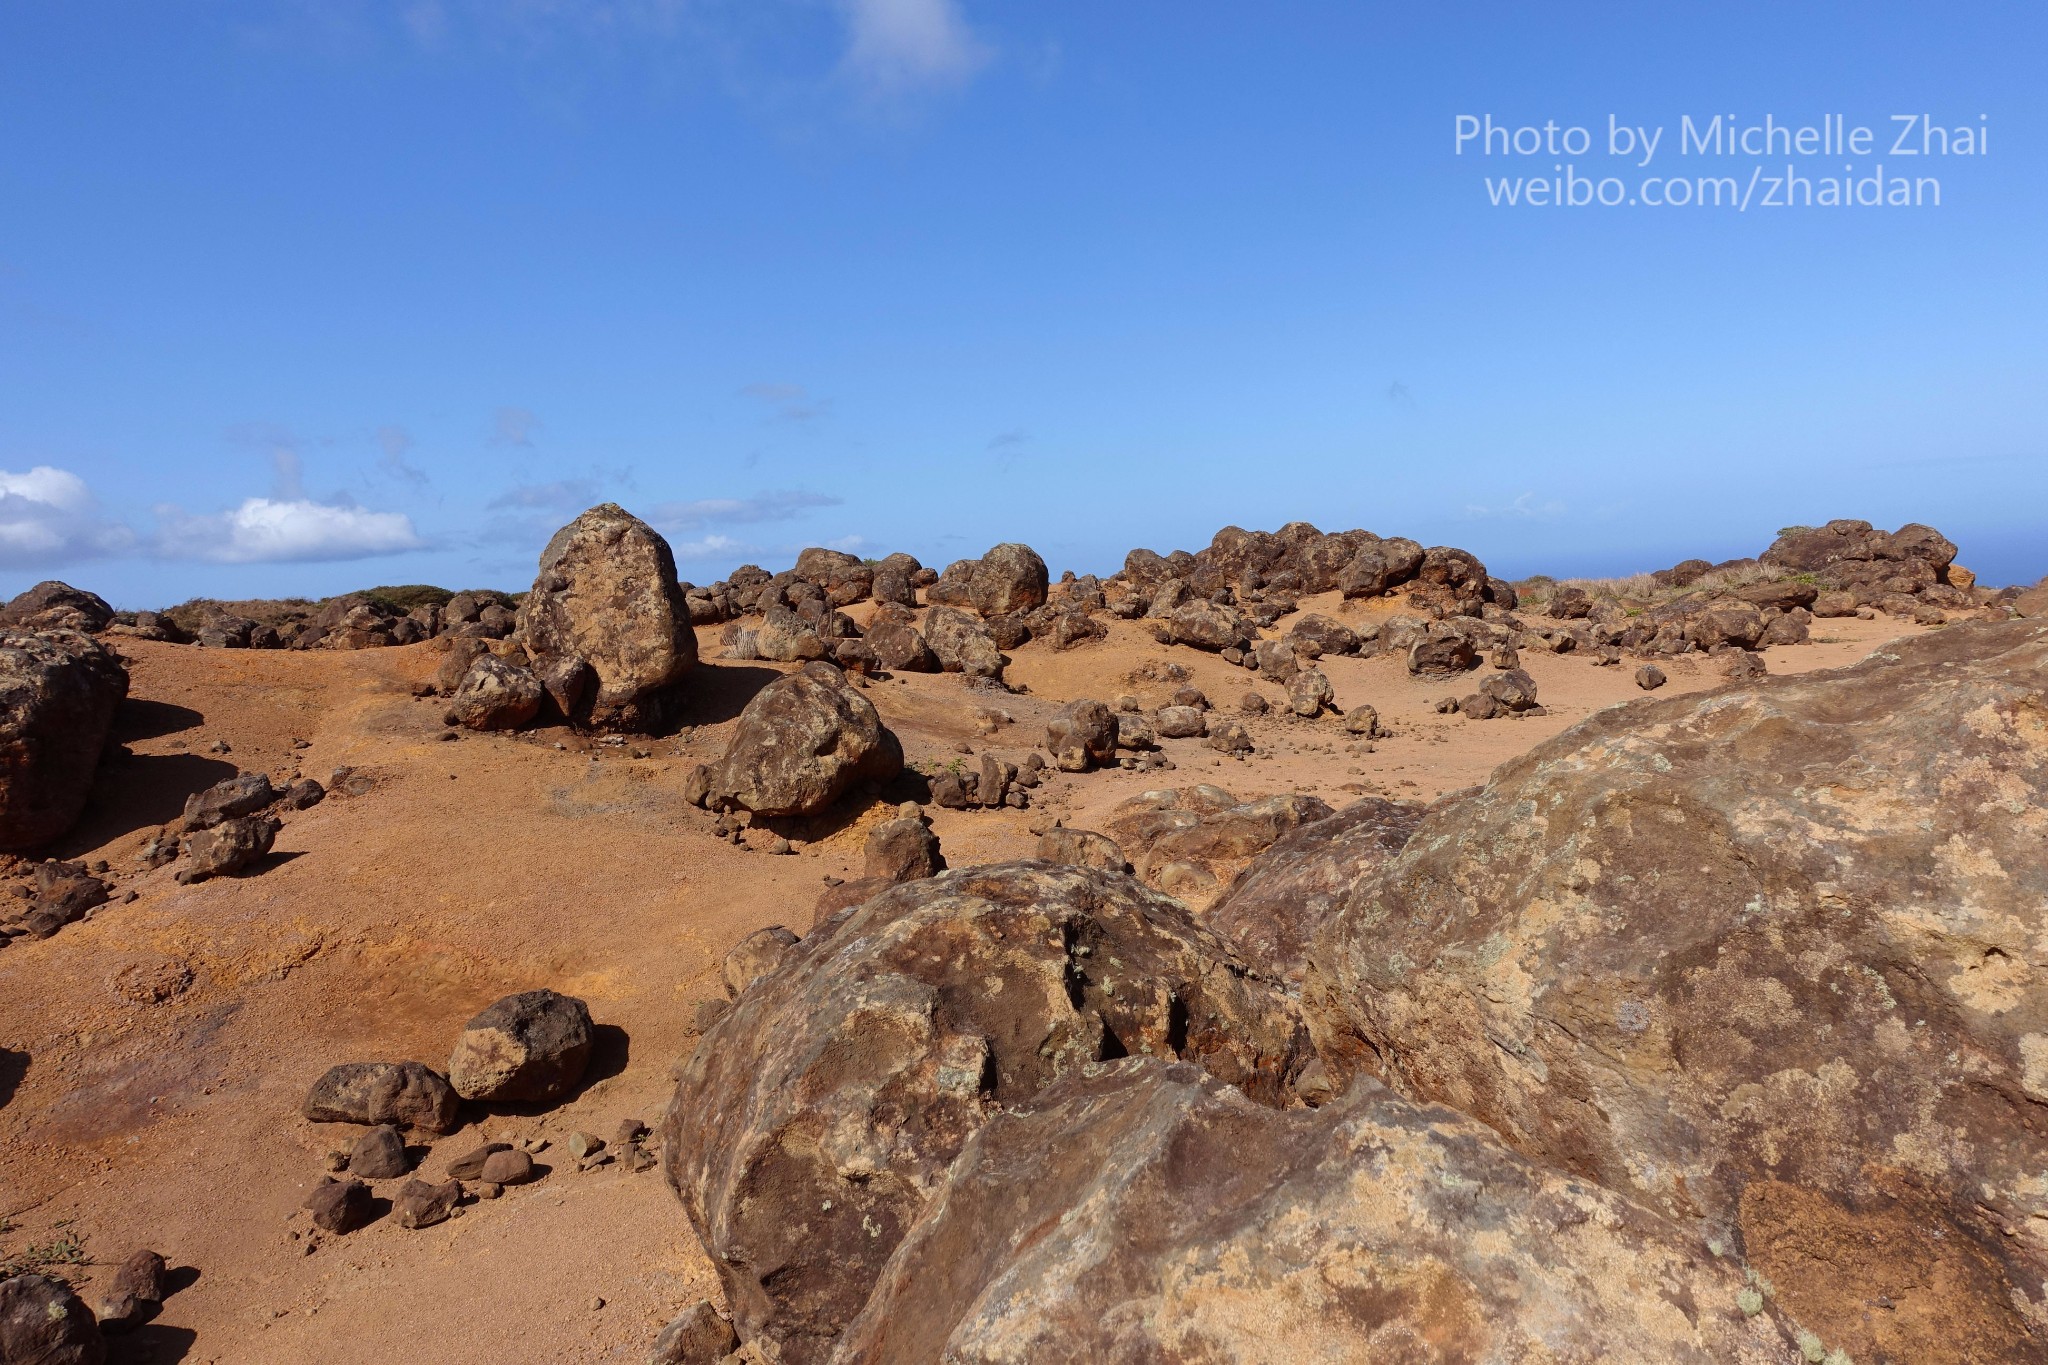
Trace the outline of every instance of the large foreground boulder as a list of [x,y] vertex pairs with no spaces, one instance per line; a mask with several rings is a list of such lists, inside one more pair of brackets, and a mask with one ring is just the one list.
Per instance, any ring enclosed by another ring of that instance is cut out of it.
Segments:
[[1792,1333],[1750,1290],[1736,1265],[1717,1258],[1686,1230],[1611,1193],[1515,1156],[1485,1127],[1441,1107],[1411,1104],[1370,1083],[1325,1110],[1263,1108],[1191,1066],[1136,1057],[1079,1069],[990,1121],[971,1138],[946,1182],[907,1236],[832,1359],[836,1365],[990,1365],[1000,1362],[1288,1362],[1292,1365],[1349,1365],[1353,1362],[1655,1362],[1659,1365],[1774,1365],[1799,1359]]
[[596,676],[570,720],[599,727],[644,730],[658,727],[673,715],[682,678],[697,662],[697,641],[669,545],[656,531],[618,506],[607,503],[588,510],[555,534],[542,554],[535,584],[518,611],[519,632],[537,673],[543,676],[568,659],[581,659]]
[[1326,1061],[1342,1076],[1363,1071],[1481,1119],[1519,1150],[1639,1199],[1746,1257],[1805,1326],[1857,1360],[1944,1362],[2048,1360],[2048,1123],[2048,838],[2048,625],[1968,625],[1889,645],[1856,667],[1608,709],[1500,768],[1480,794],[1432,809],[1398,857],[1358,886],[1313,945],[1302,997]]
[[815,663],[766,685],[745,707],[723,758],[712,768],[708,795],[712,805],[735,807],[766,816],[810,815],[825,810],[858,782],[887,782],[902,772],[902,747],[867,698],[847,684],[845,676],[829,664]]
[[29,849],[54,840],[69,830],[82,812],[115,712],[127,694],[128,676],[118,656],[94,639],[72,631],[34,632],[0,629],[0,849]]
[[718,1271],[742,1339],[769,1341],[785,1365],[824,1361],[907,1228],[937,1190],[969,1135],[1002,1107],[1023,1103],[1063,1073],[1102,1060],[1140,1054],[1189,1061],[1265,1103],[1284,1103],[1311,1057],[1284,997],[1248,972],[1178,906],[1122,876],[1037,862],[947,872],[888,890],[847,911],[789,950],[778,970],[756,981],[703,1037],[683,1073],[665,1123],[665,1172]]
[[1421,804],[1367,797],[1329,816],[1291,828],[1244,866],[1203,922],[1230,943],[1255,968],[1270,978],[1298,985],[1304,973],[1309,942],[1358,886],[1404,847],[1424,816]]

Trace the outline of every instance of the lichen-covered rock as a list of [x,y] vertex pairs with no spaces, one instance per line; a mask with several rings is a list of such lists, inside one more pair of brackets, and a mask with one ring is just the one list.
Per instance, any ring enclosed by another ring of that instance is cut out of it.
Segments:
[[1340,1073],[1375,1072],[1409,1094],[1449,1104],[1488,1124],[1519,1150],[1644,1201],[1747,1256],[1806,1327],[1855,1358],[1946,1362],[2047,1359],[2048,1129],[2037,1116],[2048,1090],[2048,781],[2048,625],[1965,625],[1888,646],[1858,666],[1608,709],[1500,768],[1479,794],[1433,808],[1399,855],[1355,890],[1312,946],[1302,996],[1325,1061]]
[[921,635],[944,671],[961,673],[969,677],[1000,679],[1005,665],[1004,658],[985,622],[978,617],[956,607],[942,605],[933,607],[926,613]]
[[105,1341],[92,1312],[64,1281],[31,1272],[0,1279],[0,1362],[13,1365],[102,1365],[108,1356]]
[[1131,866],[1114,840],[1099,832],[1063,827],[1050,828],[1040,837],[1036,850],[1036,857],[1044,862],[1092,868],[1115,873],[1127,873]]
[[1249,648],[1258,635],[1257,626],[1236,608],[1197,598],[1175,609],[1168,621],[1167,631],[1171,642],[1214,652]]
[[450,701],[448,716],[465,727],[480,730],[509,730],[527,724],[539,714],[544,694],[542,684],[532,671],[486,651],[474,659]]
[[955,871],[892,888],[826,922],[706,1031],[683,1073],[664,1125],[664,1169],[720,1275],[742,1340],[770,1342],[786,1365],[821,1362],[969,1135],[1001,1107],[1023,1102],[1061,1074],[1085,1063],[1134,1053],[1191,1061],[1263,1102],[1282,1103],[1310,1057],[1283,997],[1237,964],[1227,948],[1174,905],[1125,877],[1034,862]]
[[1048,570],[1042,558],[1026,544],[1004,543],[994,547],[975,562],[968,579],[967,592],[971,604],[983,618],[1030,611],[1046,603],[1049,584]]
[[[1246,802],[1211,784],[1149,790],[1119,803],[1104,821],[1105,830],[1147,883],[1189,902],[1206,904],[1230,878],[1289,831],[1333,816],[1333,809],[1318,798],[1296,793],[1285,793]],[[1170,868],[1182,883],[1177,889],[1166,884]],[[1189,879],[1186,871],[1199,868],[1203,878]]]
[[128,676],[118,656],[96,640],[74,631],[35,632],[0,629],[0,849],[28,849],[47,843],[68,831],[82,813],[115,712],[127,694]]
[[827,809],[857,783],[889,781],[902,771],[902,747],[867,698],[847,684],[842,672],[820,662],[773,681],[756,694],[743,711],[724,755],[710,773],[709,799],[715,806],[736,807],[764,816],[811,815]]
[[1410,1103],[1369,1082],[1322,1110],[1263,1108],[1191,1066],[1136,1057],[1078,1069],[982,1126],[906,1236],[831,1359],[835,1365],[1001,1365],[1023,1362],[1270,1362],[1323,1365],[1386,1361],[1529,1362],[1655,1361],[1660,1365],[1777,1365],[1797,1359],[1792,1332],[1761,1299],[1749,1315],[1741,1270],[1711,1253],[1686,1229],[1569,1175],[1517,1157],[1483,1126],[1442,1107]]
[[1759,558],[1764,565],[1787,572],[1811,574],[1819,588],[1862,590],[1874,595],[1891,592],[1913,594],[1949,581],[1949,569],[1957,554],[1957,547],[1931,527],[1912,522],[1891,533],[1875,529],[1867,521],[1838,519],[1818,528],[1788,527]]
[[540,670],[564,658],[580,658],[592,668],[596,681],[575,721],[599,727],[644,730],[658,726],[673,713],[683,678],[698,662],[697,642],[669,545],[656,531],[618,506],[610,503],[589,509],[555,534],[542,554],[535,583],[518,611],[518,630],[528,655]]
[[792,570],[796,577],[817,587],[824,592],[826,601],[834,608],[860,601],[868,596],[874,581],[874,570],[850,553],[813,546],[800,553]]
[[1308,944],[1351,892],[1403,848],[1424,815],[1423,805],[1368,797],[1326,817],[1293,827],[1245,864],[1204,918],[1205,925],[1232,944],[1248,964],[1268,977],[1298,987],[1305,969]]
[[402,1128],[439,1134],[453,1131],[457,1125],[460,1099],[445,1078],[419,1062],[371,1062],[334,1065],[312,1087],[302,1105],[303,1117],[316,1122],[342,1122],[365,1125],[393,1124]]
[[785,927],[776,924],[751,933],[726,953],[722,961],[722,973],[728,998],[737,999],[755,981],[775,970],[800,940],[797,935]]
[[1102,702],[1091,699],[1077,699],[1062,706],[1047,723],[1045,743],[1061,771],[1083,772],[1114,762],[1119,733],[1116,715]]
[[0,627],[28,631],[66,630],[94,634],[104,630],[114,620],[114,612],[107,602],[95,594],[53,580],[39,583],[0,606]]
[[587,1005],[581,1000],[545,988],[503,997],[467,1022],[451,1054],[447,1079],[456,1093],[467,1099],[491,1102],[552,1102],[570,1093],[582,1078],[594,1044],[593,1028]]

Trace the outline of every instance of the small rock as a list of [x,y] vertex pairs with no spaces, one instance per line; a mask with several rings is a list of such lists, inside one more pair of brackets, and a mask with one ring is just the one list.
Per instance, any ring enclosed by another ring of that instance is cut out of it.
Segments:
[[426,1228],[446,1221],[456,1213],[462,1193],[462,1184],[452,1179],[437,1185],[416,1178],[407,1181],[395,1197],[393,1205],[394,1220],[402,1227],[410,1229]]
[[481,1179],[489,1183],[502,1186],[528,1183],[537,1177],[537,1169],[529,1153],[516,1150],[506,1150],[493,1153],[487,1157],[480,1171]]
[[370,1222],[375,1214],[371,1188],[360,1180],[351,1178],[344,1180],[325,1180],[316,1187],[305,1203],[315,1225],[325,1231],[337,1234],[346,1234]]
[[571,1156],[581,1160],[603,1150],[606,1145],[602,1139],[585,1131],[578,1130],[571,1133],[566,1141],[565,1146]]
[[123,1261],[113,1279],[100,1296],[95,1311],[102,1329],[119,1331],[134,1327],[147,1319],[154,1307],[161,1304],[168,1293],[168,1267],[163,1257],[150,1249],[140,1249]]
[[461,1180],[473,1180],[481,1177],[486,1162],[493,1154],[511,1150],[509,1144],[498,1142],[486,1142],[474,1150],[450,1162],[446,1172],[449,1177]]
[[1636,685],[1643,690],[1653,690],[1663,686],[1667,680],[1665,673],[1658,666],[1645,664],[1637,669],[1635,676]]
[[373,1128],[358,1139],[349,1155],[347,1169],[353,1175],[372,1180],[393,1178],[407,1173],[413,1167],[403,1140],[396,1126],[385,1124]]
[[648,1359],[648,1365],[716,1365],[739,1349],[739,1341],[732,1325],[708,1300],[700,1300],[669,1323],[656,1338]]

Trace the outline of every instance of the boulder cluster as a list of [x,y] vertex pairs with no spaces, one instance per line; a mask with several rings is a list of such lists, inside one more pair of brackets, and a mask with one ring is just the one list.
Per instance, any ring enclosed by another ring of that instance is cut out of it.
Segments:
[[[316,1230],[336,1236],[352,1232],[387,1213],[401,1227],[419,1230],[462,1216],[477,1199],[498,1199],[506,1187],[529,1184],[547,1177],[551,1168],[535,1160],[552,1145],[546,1138],[520,1144],[481,1140],[474,1148],[446,1162],[440,1182],[420,1178],[433,1141],[460,1130],[464,1102],[485,1106],[551,1106],[574,1095],[592,1059],[597,1035],[585,1002],[544,988],[503,997],[472,1018],[457,1037],[443,1073],[416,1061],[347,1063],[333,1066],[313,1083],[300,1109],[314,1123],[356,1125],[365,1130],[333,1153],[304,1205]],[[652,1170],[656,1160],[645,1146],[650,1130],[637,1120],[627,1119],[609,1142],[590,1133],[570,1133],[563,1149],[583,1172],[621,1161],[629,1171]],[[403,1180],[385,1200],[378,1197],[378,1182]]]
[[[665,1124],[665,1171],[723,1281],[727,1313],[699,1304],[666,1335],[673,1361],[890,1362],[1269,1358],[1275,1323],[1296,1323],[1288,1359],[1340,1361],[1392,1350],[1466,1359],[1951,1362],[2044,1359],[2048,1142],[2032,1111],[2048,1099],[2048,983],[2032,962],[2048,891],[2037,812],[2047,808],[2048,625],[1976,623],[1893,644],[1856,667],[1608,709],[1436,805],[1237,802],[1215,788],[1146,794],[1094,831],[1048,829],[1039,861],[918,874],[864,888],[801,937],[781,929],[750,949],[682,1075]],[[1184,864],[1231,883],[1200,919],[1124,869],[1160,878]]]

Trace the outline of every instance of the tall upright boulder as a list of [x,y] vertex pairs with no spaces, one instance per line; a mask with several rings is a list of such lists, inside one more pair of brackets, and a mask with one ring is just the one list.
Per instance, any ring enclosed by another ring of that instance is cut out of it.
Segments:
[[1858,666],[1606,709],[1501,768],[1477,795],[1434,806],[1396,856],[1369,872],[1311,944],[1301,998],[1324,1059],[1339,1075],[1374,1074],[1415,1098],[1446,1103],[1484,1122],[1518,1150],[1642,1201],[1744,1255],[1803,1326],[1857,1360],[2048,1360],[2048,1123],[2048,772],[2048,624],[1970,624],[1889,645]]
[[74,631],[35,632],[0,629],[0,849],[19,850],[41,846],[69,831],[83,810],[115,713],[128,690],[128,674],[118,655],[93,638]]
[[675,712],[681,680],[697,663],[697,643],[670,547],[660,534],[616,504],[604,503],[585,512],[555,534],[541,556],[538,575],[518,614],[518,630],[537,674],[544,676],[573,659],[582,659],[594,676],[594,685],[584,689],[572,721],[600,728],[639,730],[658,728]]
[[1028,546],[1020,543],[1004,543],[993,547],[976,562],[969,577],[967,592],[973,608],[984,618],[1031,611],[1045,604],[1049,590],[1049,574],[1043,559]]

